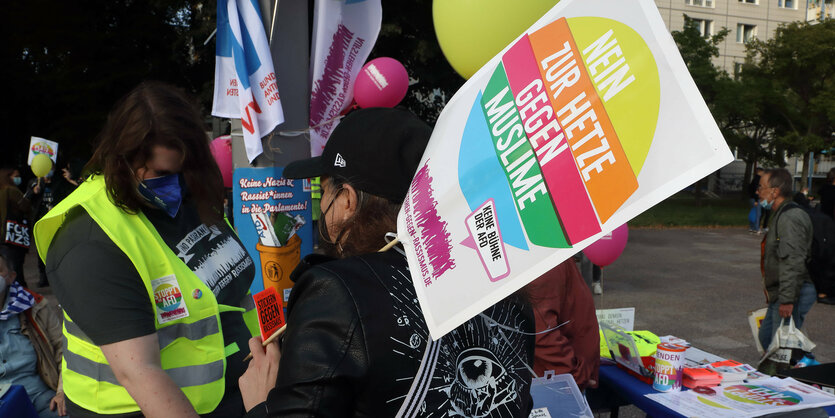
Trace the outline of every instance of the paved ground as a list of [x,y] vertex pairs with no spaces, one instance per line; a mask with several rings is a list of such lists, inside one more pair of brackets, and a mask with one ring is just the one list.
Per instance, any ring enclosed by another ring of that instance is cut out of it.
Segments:
[[[718,355],[754,365],[759,357],[754,346],[754,340],[747,322],[747,312],[765,306],[759,263],[759,244],[762,237],[750,234],[745,229],[640,229],[631,231],[625,251],[615,263],[603,270],[603,295],[594,297],[597,308],[636,307],[636,329],[648,329],[659,335],[671,334],[687,340],[694,346]],[[803,327],[807,334],[818,346],[814,351],[821,362],[835,362],[835,333],[832,325],[835,318],[835,306],[816,304],[809,314]],[[30,253],[27,259],[26,270],[27,281],[31,286],[37,283],[37,271],[34,254]],[[620,416],[628,417],[644,415],[636,408],[623,408]],[[51,298],[50,289],[34,287],[38,291]]]
[[[603,295],[594,297],[597,308],[636,307],[636,329],[647,329],[659,335],[675,335],[706,351],[754,365],[759,356],[754,346],[754,340],[747,322],[747,312],[766,306],[759,265],[761,236],[751,234],[741,229],[640,229],[631,231],[625,251],[617,261],[603,270]],[[835,335],[832,331],[835,309],[833,305],[816,304],[807,316],[803,329],[818,346],[814,352],[821,362],[835,362]]]

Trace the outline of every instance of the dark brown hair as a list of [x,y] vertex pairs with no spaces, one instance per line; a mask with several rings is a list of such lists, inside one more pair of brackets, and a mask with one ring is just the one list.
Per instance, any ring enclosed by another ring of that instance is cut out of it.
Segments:
[[85,175],[103,175],[109,195],[114,204],[129,213],[135,214],[144,206],[150,205],[138,192],[138,180],[132,168],[143,164],[152,156],[153,147],[162,146],[180,151],[183,159],[181,173],[189,193],[197,207],[201,218],[206,223],[220,222],[224,188],[220,171],[209,149],[209,140],[198,112],[189,96],[176,87],[158,82],[143,82],[118,102],[110,113],[98,139],[98,144],[93,155],[84,170]]
[[[347,238],[340,245],[339,256],[345,258],[353,256],[372,253],[376,252],[387,244],[385,236],[389,232],[396,232],[397,225],[397,218],[401,205],[388,199],[365,192],[355,188],[358,200],[358,206],[356,211],[352,216],[340,224],[342,234]],[[345,184],[351,184],[349,180],[338,177],[323,178],[323,182],[331,182],[332,187],[338,188]],[[331,232],[331,238],[337,241],[341,240]],[[326,222],[324,218],[320,218],[320,224]]]

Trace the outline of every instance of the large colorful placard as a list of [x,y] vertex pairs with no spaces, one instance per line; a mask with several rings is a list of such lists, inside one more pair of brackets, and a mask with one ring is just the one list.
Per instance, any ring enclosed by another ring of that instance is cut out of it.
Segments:
[[465,83],[441,113],[398,220],[398,237],[404,244],[420,302],[433,338],[437,338],[514,292],[602,236],[667,197],[732,161],[732,156],[684,64],[652,0],[629,2],[563,0]]
[[313,247],[312,239],[313,235],[309,184],[302,180],[286,179],[282,177],[283,168],[277,167],[266,167],[264,168],[237,168],[234,172],[233,196],[234,226],[247,251],[255,262],[256,274],[250,289],[253,295],[269,287],[274,287],[285,307],[292,287],[289,275],[303,256],[312,253]]

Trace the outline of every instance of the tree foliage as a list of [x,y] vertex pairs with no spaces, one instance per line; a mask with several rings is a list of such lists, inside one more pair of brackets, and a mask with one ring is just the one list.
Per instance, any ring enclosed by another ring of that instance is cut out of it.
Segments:
[[719,45],[727,37],[729,30],[724,28],[714,35],[707,37],[703,36],[696,21],[685,15],[685,24],[682,31],[673,31],[672,35],[679,49],[681,55],[691,75],[705,100],[709,105],[714,103],[717,95],[721,90],[719,86],[719,81],[728,75],[713,63],[713,59],[719,56]]
[[196,0],[95,0],[63,2],[40,0],[5,3],[7,18],[0,28],[3,41],[0,45],[0,54],[3,58],[2,75],[7,91],[0,117],[5,130],[4,148],[14,152],[14,162],[20,164],[31,135],[40,136],[59,141],[60,151],[86,154],[108,111],[117,99],[143,80],[154,79],[169,82],[210,100],[214,65],[214,44],[203,47],[203,41],[214,28],[215,3]]
[[411,85],[402,105],[410,109],[427,122],[434,123],[444,105],[461,86],[465,80],[455,72],[444,56],[436,37],[432,15],[432,0],[414,0],[409,1],[385,2],[383,6],[383,23],[379,37],[371,55],[370,59],[382,56],[392,57],[404,64],[410,76],[416,83]]
[[789,154],[798,154],[804,156],[803,179],[804,185],[810,163],[808,153],[832,149],[835,145],[833,135],[835,128],[835,45],[835,21],[829,19],[819,23],[796,22],[778,27],[773,38],[766,40],[755,40],[748,45],[748,58],[743,73],[744,77],[766,85],[772,96],[767,110],[777,146],[784,148]]

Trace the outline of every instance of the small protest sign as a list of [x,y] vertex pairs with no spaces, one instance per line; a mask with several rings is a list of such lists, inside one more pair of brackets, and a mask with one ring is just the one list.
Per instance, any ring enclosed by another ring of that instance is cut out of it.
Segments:
[[285,324],[285,319],[283,310],[277,290],[273,286],[253,295],[253,297],[256,307],[261,335],[263,341],[267,340],[272,334]]
[[47,154],[53,162],[53,164],[57,162],[58,143],[43,138],[32,136],[30,142],[27,164],[31,165],[34,157],[39,154]]

